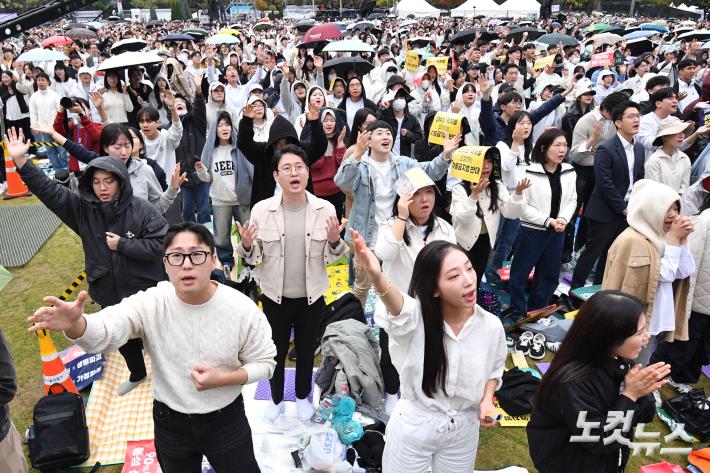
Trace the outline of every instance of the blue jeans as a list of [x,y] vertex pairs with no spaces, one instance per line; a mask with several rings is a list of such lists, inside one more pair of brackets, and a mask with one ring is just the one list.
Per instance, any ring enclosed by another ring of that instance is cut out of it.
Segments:
[[215,244],[219,260],[224,265],[234,266],[234,252],[231,240],[231,230],[233,220],[243,224],[249,219],[250,213],[249,205],[223,206],[213,205],[212,207]]
[[190,186],[184,185],[181,187],[182,201],[182,215],[183,221],[195,221],[195,213],[197,213],[197,221],[203,224],[210,221],[209,198],[209,183],[201,182],[200,184]]
[[[547,306],[559,283],[561,257],[565,236],[565,232],[557,232],[551,229],[543,230],[536,230],[522,226],[519,231],[517,244],[510,273],[509,288],[511,299],[511,305],[517,314],[524,315],[530,310],[536,310]],[[534,267],[535,273],[527,303],[525,299],[525,291],[529,275]]]
[[[59,146],[46,146],[47,156],[55,172],[64,169],[68,169],[68,156],[63,147]],[[34,140],[38,142],[49,142],[53,141],[51,135],[40,133],[33,133]]]
[[494,254],[491,263],[491,269],[496,270],[502,268],[503,264],[507,259],[513,249],[520,226],[520,219],[510,219],[506,218],[501,215],[498,230]]

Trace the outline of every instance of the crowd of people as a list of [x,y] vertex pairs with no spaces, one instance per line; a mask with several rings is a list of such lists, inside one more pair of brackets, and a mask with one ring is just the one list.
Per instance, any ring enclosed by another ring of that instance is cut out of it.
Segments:
[[[131,374],[117,392],[123,396],[146,379],[142,348],[151,356],[156,449],[166,472],[199,472],[203,453],[218,473],[237,462],[244,471],[259,471],[241,396],[242,385],[269,378],[272,398],[265,415],[273,423],[284,413],[284,369],[292,333],[296,349],[296,402],[302,422],[312,419],[311,378],[328,280],[326,267],[349,254],[352,292],[364,308],[372,290],[376,295],[384,411],[388,416],[383,472],[472,471],[476,456],[479,427],[495,425],[494,392],[499,388],[508,352],[505,329],[529,313],[560,302],[561,274],[570,274],[569,291],[598,284],[603,289],[584,304],[545,376],[528,425],[529,452],[538,471],[617,472],[625,469],[629,448],[618,442],[586,448],[568,440],[580,431],[576,413],[604,422],[610,411],[634,411],[633,423],[650,421],[666,382],[681,393],[689,391],[710,359],[710,259],[704,260],[710,213],[709,127],[705,126],[705,110],[710,108],[710,70],[701,37],[682,36],[706,24],[654,23],[647,51],[611,32],[601,39],[585,17],[560,17],[535,23],[486,19],[390,19],[342,30],[372,51],[351,53],[358,58],[330,68],[328,61],[350,54],[323,52],[324,43],[300,44],[302,31],[289,20],[244,24],[229,43],[212,44],[199,34],[192,41],[164,39],[190,26],[176,21],[154,25],[106,23],[93,39],[58,47],[68,60],[30,64],[14,59],[56,31],[45,27],[4,41],[0,78],[7,149],[28,188],[82,239],[90,297],[104,310],[83,316],[84,292],[72,303],[50,298],[30,319],[37,329],[60,330],[88,352],[121,351]],[[163,64],[100,70],[116,41],[142,39],[144,49],[164,56]],[[462,146],[490,146],[475,183],[453,177],[450,163]],[[245,295],[211,279],[238,280],[236,256],[249,274],[258,274],[263,312]],[[460,132],[435,145],[428,138],[438,112],[461,116]],[[511,306],[495,316],[476,303],[482,286],[509,293]],[[55,174],[70,171],[69,186],[49,177],[29,156],[47,158]],[[498,270],[512,259],[509,281],[503,285]],[[557,41],[540,43],[536,27]],[[608,28],[623,29],[644,21],[631,20]],[[444,71],[428,59],[447,58]],[[236,223],[239,244],[233,247],[232,228]],[[400,193],[402,182],[417,183]]]

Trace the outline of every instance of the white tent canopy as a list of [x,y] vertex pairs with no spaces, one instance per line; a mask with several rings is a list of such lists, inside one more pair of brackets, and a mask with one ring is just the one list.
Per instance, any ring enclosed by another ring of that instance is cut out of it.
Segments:
[[410,15],[421,16],[428,16],[439,17],[441,11],[431,5],[424,0],[400,0],[395,7],[398,17],[405,18]]
[[500,6],[492,0],[468,0],[458,7],[451,10],[451,17],[471,17],[479,15],[494,16],[500,11]]
[[538,16],[540,11],[540,4],[535,0],[507,0],[498,7],[503,16],[510,17],[517,17]]

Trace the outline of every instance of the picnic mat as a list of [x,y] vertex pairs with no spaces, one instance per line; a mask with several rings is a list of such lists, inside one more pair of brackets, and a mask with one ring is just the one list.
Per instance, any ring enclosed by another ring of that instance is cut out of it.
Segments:
[[153,439],[154,435],[152,412],[153,397],[151,387],[151,365],[149,356],[144,358],[149,378],[124,396],[118,396],[116,392],[120,384],[129,378],[129,372],[122,356],[115,350],[105,354],[106,362],[101,379],[93,383],[86,411],[87,422],[89,431],[91,457],[81,466],[90,467],[99,462],[103,465],[123,463],[125,457],[127,440]]
[[4,206],[0,207],[0,240],[2,244],[0,248],[0,265],[7,267],[15,267],[24,265],[30,260],[58,227],[61,222],[48,208],[41,204],[28,204],[24,205]]
[[326,268],[330,283],[330,287],[324,294],[325,303],[328,304],[339,297],[342,294],[350,290],[348,283],[348,264],[341,264],[339,265],[333,265]]
[[[295,385],[295,368],[286,368],[284,378],[284,393],[283,400],[295,402],[296,400]],[[254,397],[255,400],[272,400],[269,380],[262,380],[258,383]],[[311,387],[312,387],[315,380],[315,371],[312,376]],[[307,398],[312,401],[312,393]]]

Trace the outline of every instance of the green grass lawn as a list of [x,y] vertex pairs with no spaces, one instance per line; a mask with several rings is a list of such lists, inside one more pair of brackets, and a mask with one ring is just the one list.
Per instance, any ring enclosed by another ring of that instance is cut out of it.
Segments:
[[[8,339],[16,366],[19,387],[17,396],[10,406],[12,417],[22,434],[31,421],[33,405],[42,394],[42,380],[37,338],[26,331],[28,324],[25,319],[42,304],[42,298],[47,295],[59,296],[83,269],[83,254],[79,238],[62,224],[27,265],[19,268],[8,268],[14,277],[0,294],[0,326]],[[527,448],[527,441],[524,428],[498,428],[482,430],[478,452],[477,469],[496,469],[512,465],[524,466],[533,471]],[[636,473],[641,465],[658,462],[658,455],[650,459],[634,457],[626,471]],[[0,205],[20,205],[38,202],[34,197],[1,202]],[[652,425],[646,427],[646,431],[657,431],[666,436],[670,431],[657,420]],[[59,350],[67,347],[67,341],[62,335],[52,334]],[[667,457],[668,461],[686,465],[685,457]],[[107,472],[120,472],[121,466],[113,466],[100,470]],[[670,397],[674,395],[672,388],[664,388],[662,395]],[[701,384],[710,393],[710,382],[703,377]],[[668,446],[686,446],[682,442],[677,441]],[[87,311],[94,311],[97,306],[87,306]],[[85,281],[78,289],[87,289]]]

